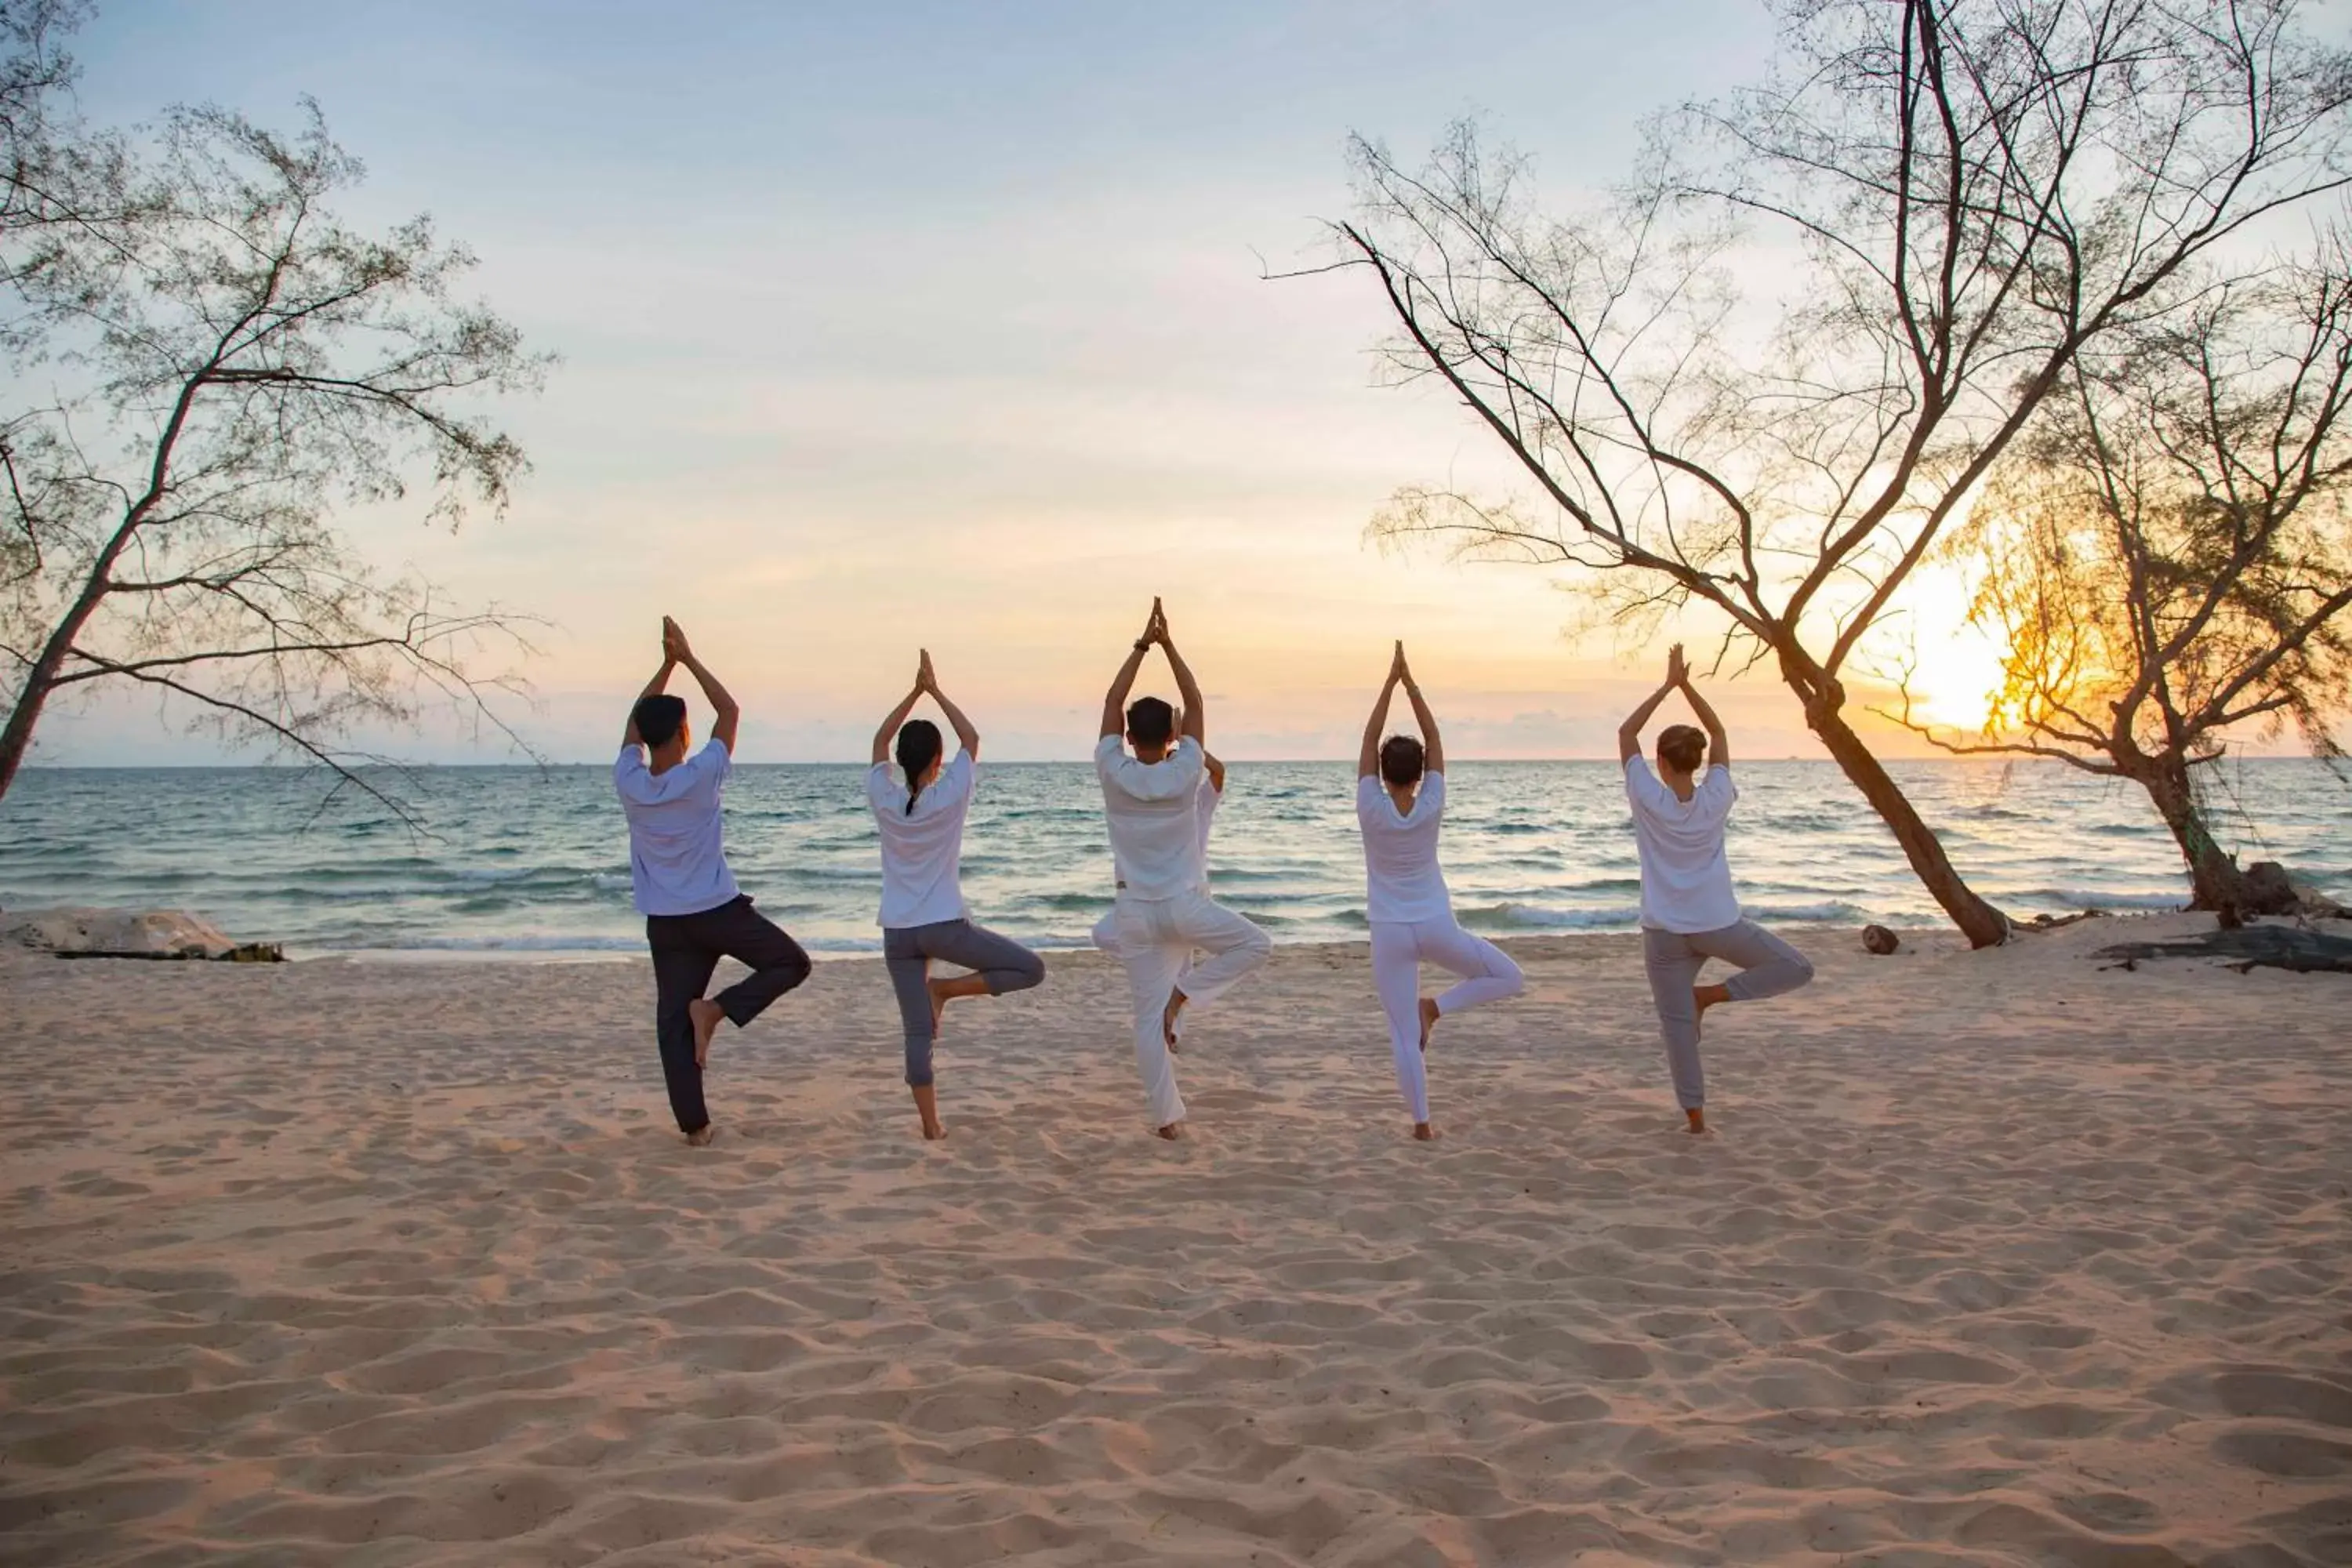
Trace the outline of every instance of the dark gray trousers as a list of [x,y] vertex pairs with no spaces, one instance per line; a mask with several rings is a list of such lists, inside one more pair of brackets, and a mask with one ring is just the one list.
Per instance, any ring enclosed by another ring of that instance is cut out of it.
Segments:
[[961,919],[909,928],[885,929],[885,958],[902,1016],[905,1036],[905,1080],[914,1088],[931,1084],[934,1027],[928,986],[929,962],[935,960],[981,973],[992,995],[1034,987],[1044,980],[1045,968],[1041,956],[1012,941]]
[[740,896],[727,904],[691,915],[646,917],[646,930],[656,981],[656,1035],[668,1097],[682,1131],[698,1131],[709,1121],[703,1092],[703,1070],[696,1062],[689,1002],[701,997],[721,956],[735,957],[753,972],[713,998],[738,1029],[747,1025],[780,995],[804,982],[812,972],[809,958],[790,936],[753,910],[751,898]]

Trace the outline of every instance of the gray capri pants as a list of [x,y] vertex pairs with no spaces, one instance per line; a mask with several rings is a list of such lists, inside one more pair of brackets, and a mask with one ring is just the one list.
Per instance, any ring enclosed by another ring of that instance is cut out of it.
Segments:
[[1040,955],[1006,938],[961,919],[909,928],[885,929],[885,958],[901,1013],[905,1034],[906,1082],[915,1088],[933,1083],[931,1060],[934,1027],[928,986],[929,961],[936,960],[981,973],[992,995],[1037,986],[1045,977],[1045,966]]
[[1740,969],[1724,985],[1733,1001],[1759,1000],[1797,989],[1813,979],[1814,966],[1787,942],[1753,922],[1743,921],[1730,926],[1703,932],[1681,933],[1654,929],[1644,929],[1644,957],[1678,1101],[1685,1110],[1704,1108],[1704,1079],[1699,1050],[1699,1026],[1693,992],[1706,961],[1717,958]]

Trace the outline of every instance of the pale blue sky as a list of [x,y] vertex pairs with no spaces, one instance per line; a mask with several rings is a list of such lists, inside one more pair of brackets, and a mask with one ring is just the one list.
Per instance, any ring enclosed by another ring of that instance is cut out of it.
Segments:
[[[348,211],[378,222],[425,209],[481,255],[480,290],[563,361],[544,395],[505,411],[535,462],[509,518],[448,539],[395,521],[365,526],[370,553],[555,619],[525,730],[553,757],[601,758],[652,660],[657,616],[675,612],[751,707],[747,757],[854,758],[925,642],[1003,757],[1084,754],[1103,684],[1153,592],[1162,592],[1213,699],[1212,724],[1234,755],[1346,755],[1393,636],[1406,637],[1465,754],[1597,754],[1650,676],[1648,657],[1559,637],[1574,606],[1533,574],[1380,556],[1361,538],[1371,510],[1400,483],[1501,474],[1485,439],[1440,398],[1376,387],[1369,351],[1384,321],[1361,277],[1267,283],[1258,272],[1320,257],[1316,219],[1348,211],[1344,136],[1357,129],[1417,153],[1453,118],[1474,112],[1536,156],[1539,184],[1564,205],[1627,168],[1643,115],[1750,78],[1769,41],[1762,8],[1728,0],[1623,5],[773,5],[117,4],[81,35],[84,106],[100,120],[135,119],[171,100],[214,100],[282,122],[308,92],[371,173]],[[140,706],[62,717],[46,733],[40,761],[185,760],[211,754]],[[1753,679],[1733,697],[1772,754],[1811,749],[1775,684]],[[450,760],[500,757],[435,737],[409,750]]]

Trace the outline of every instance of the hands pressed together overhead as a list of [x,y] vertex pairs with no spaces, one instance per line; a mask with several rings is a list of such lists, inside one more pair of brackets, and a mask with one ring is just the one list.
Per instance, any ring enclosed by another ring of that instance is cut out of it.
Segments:
[[1156,644],[1164,647],[1171,646],[1170,629],[1160,599],[1156,595],[1143,632],[1134,645],[1139,651]]
[[1409,689],[1414,689],[1416,684],[1411,671],[1402,643],[1401,639],[1395,643],[1391,664],[1387,678],[1388,683],[1392,686],[1400,686]]

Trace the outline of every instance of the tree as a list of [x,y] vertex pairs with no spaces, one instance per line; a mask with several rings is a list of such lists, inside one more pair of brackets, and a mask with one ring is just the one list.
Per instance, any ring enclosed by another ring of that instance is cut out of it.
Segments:
[[514,643],[522,622],[496,609],[462,613],[416,577],[377,575],[334,524],[339,506],[398,502],[420,474],[430,476],[426,517],[455,526],[474,508],[502,510],[524,454],[479,412],[485,395],[535,387],[547,362],[524,353],[514,327],[452,292],[473,261],[420,217],[376,237],[339,223],[326,204],[362,174],[310,104],[298,132],[283,136],[221,109],[175,109],[142,142],[87,131],[56,106],[71,71],[53,42],[75,6],[9,4],[0,26],[19,52],[0,81],[0,163],[12,171],[0,243],[1,328],[18,398],[0,424],[0,662],[15,678],[0,740],[0,797],[7,792],[50,700],[100,682],[136,684],[186,705],[235,738],[258,740],[322,763],[396,809],[360,772],[345,741],[362,723],[413,721],[425,699],[450,699],[473,718],[504,727],[488,700],[512,682],[469,668],[487,646]]
[[1973,617],[2001,638],[2004,679],[1979,741],[1912,725],[1951,752],[2039,755],[2142,785],[2179,845],[2191,879],[2194,908],[2265,913],[2275,899],[2254,888],[2210,831],[2197,781],[2239,730],[2295,728],[2317,755],[2343,755],[2330,727],[2352,698],[2352,257],[2337,246],[2327,267],[2291,268],[2213,291],[2178,318],[2126,335],[2117,353],[2082,360],[1954,542],[1981,573]]
[[[1846,678],[1991,468],[2087,348],[2198,293],[2258,223],[2347,185],[2344,154],[2352,68],[2297,32],[2291,0],[2176,5],[2143,0],[1786,0],[1780,70],[1757,90],[1662,120],[1638,177],[1608,208],[1573,222],[1538,217],[1525,195],[1523,163],[1460,126],[1419,174],[1358,139],[1359,216],[1334,227],[1342,267],[1370,272],[1399,331],[1387,348],[1402,379],[1437,379],[1468,407],[1536,489],[1533,502],[1409,488],[1374,522],[1390,538],[1438,537],[1466,551],[1575,569],[1607,614],[1636,616],[1702,604],[1726,618],[1725,656],[1772,662],[1824,746],[1887,825],[1927,888],[1976,946],[2004,941],[2010,922],[1971,889],[1849,718]],[[1786,302],[1752,305],[1744,291],[1775,281]]]

